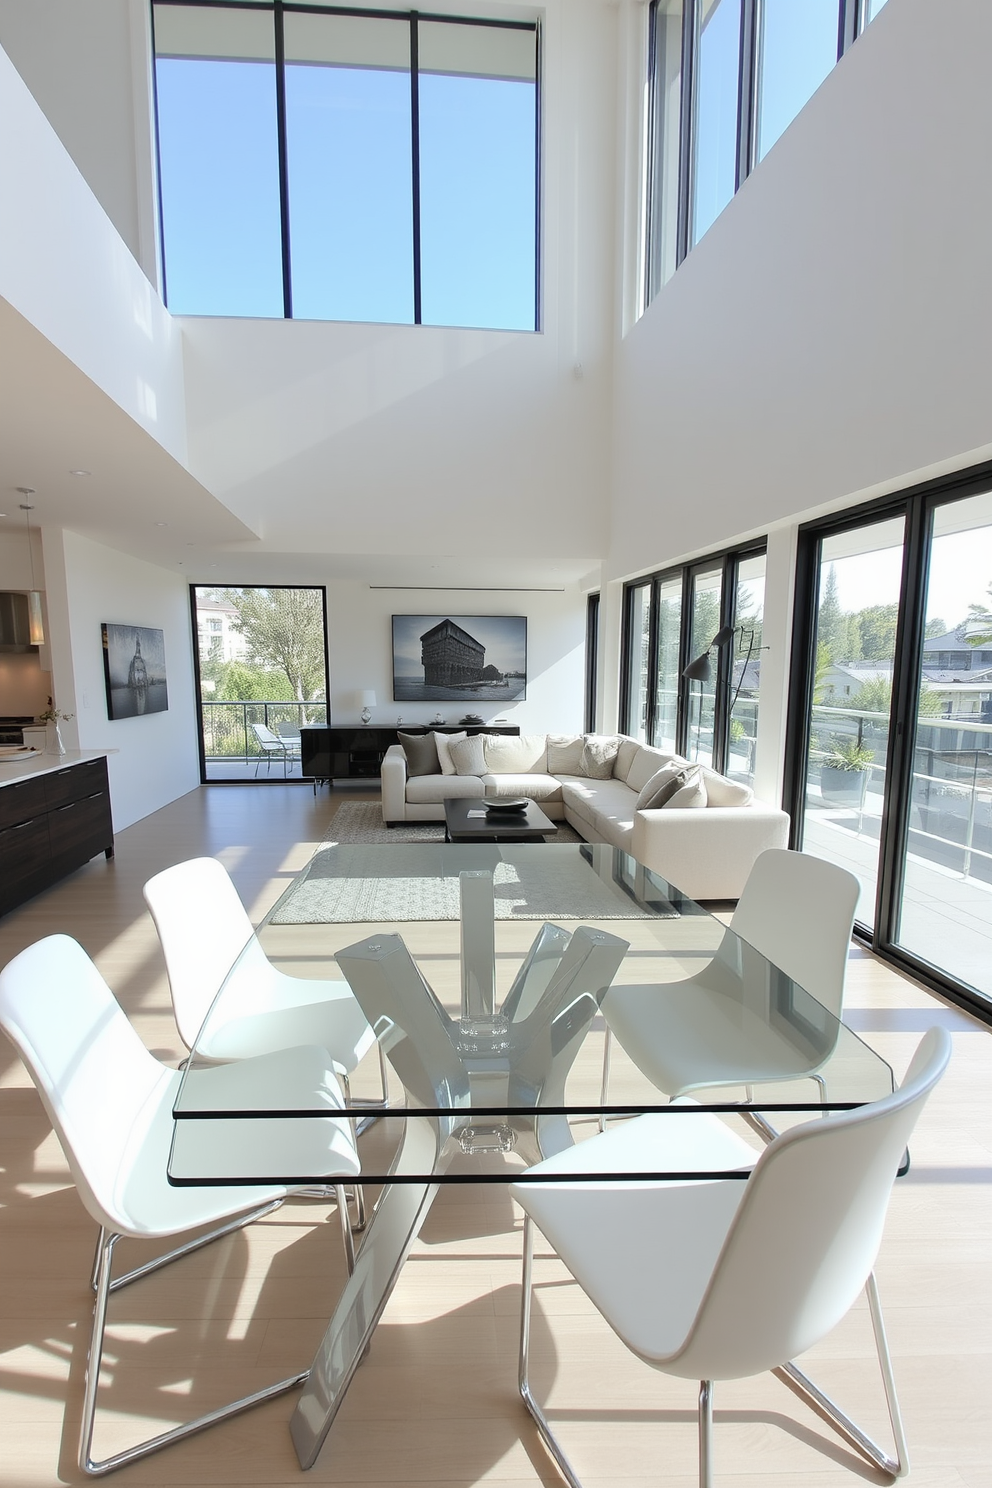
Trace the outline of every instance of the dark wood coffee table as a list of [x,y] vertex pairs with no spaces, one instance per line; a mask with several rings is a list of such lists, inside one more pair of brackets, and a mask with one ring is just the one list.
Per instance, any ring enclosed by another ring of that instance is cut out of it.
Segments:
[[487,812],[483,798],[467,799],[459,798],[445,800],[445,842],[543,842],[547,835],[556,833],[557,827],[533,801],[528,800],[525,811],[494,813]]

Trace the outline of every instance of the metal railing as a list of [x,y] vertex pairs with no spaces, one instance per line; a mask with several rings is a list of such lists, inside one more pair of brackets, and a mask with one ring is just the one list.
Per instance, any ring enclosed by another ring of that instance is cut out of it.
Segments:
[[326,724],[327,705],[323,702],[253,701],[214,702],[203,701],[201,705],[201,725],[205,755],[208,760],[255,760],[264,754],[251,724],[263,725],[289,742],[295,742],[302,727]]
[[[992,884],[992,724],[924,716],[917,721],[910,806],[909,847],[914,856],[960,876]],[[813,705],[807,775],[807,806],[817,806],[820,793],[819,770],[842,740],[873,751],[876,759],[867,767],[867,787],[857,811],[857,835],[879,836],[888,744],[888,714]]]

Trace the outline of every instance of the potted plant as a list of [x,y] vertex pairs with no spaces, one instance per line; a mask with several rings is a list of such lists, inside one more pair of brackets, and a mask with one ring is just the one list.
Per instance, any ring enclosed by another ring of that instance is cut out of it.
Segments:
[[47,752],[61,756],[65,753],[65,748],[62,738],[60,727],[60,721],[70,721],[74,715],[53,706],[51,698],[49,698],[49,706],[38,715],[39,721],[45,722],[48,732]]
[[869,771],[874,758],[873,751],[852,738],[836,738],[830,753],[821,762],[820,782],[821,796],[828,804],[860,810],[863,806]]

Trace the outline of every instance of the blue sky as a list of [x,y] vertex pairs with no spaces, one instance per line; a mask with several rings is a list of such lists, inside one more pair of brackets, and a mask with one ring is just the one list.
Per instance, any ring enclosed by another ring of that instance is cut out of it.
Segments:
[[[291,64],[287,69],[287,135],[294,315],[305,318],[403,322],[414,320],[410,74],[383,69]],[[267,62],[159,57],[157,73],[167,290],[174,313],[281,317],[282,301],[274,64]],[[420,78],[422,318],[425,323],[533,330],[535,318],[535,85],[530,82],[424,73]]]

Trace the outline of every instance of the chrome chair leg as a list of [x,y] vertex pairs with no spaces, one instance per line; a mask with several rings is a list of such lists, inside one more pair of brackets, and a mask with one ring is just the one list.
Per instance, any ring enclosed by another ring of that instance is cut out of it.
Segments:
[[712,1488],[712,1439],[713,1417],[713,1381],[703,1379],[700,1383],[698,1407],[698,1418],[699,1488]]
[[781,1370],[796,1386],[800,1395],[806,1398],[822,1411],[840,1432],[870,1463],[895,1479],[908,1475],[909,1469],[908,1450],[894,1380],[875,1277],[872,1271],[866,1283],[866,1291],[888,1412],[895,1445],[895,1456],[891,1457],[801,1371],[792,1363],[785,1364]]
[[[608,1023],[605,1032],[600,1103],[604,1108],[607,1104],[611,1062],[612,1034]],[[605,1132],[607,1128],[607,1117],[602,1113],[599,1120],[599,1128],[601,1132]]]
[[305,1383],[309,1369],[101,1460],[93,1458],[92,1449],[108,1303],[113,1292],[139,1278],[277,1208],[283,1200],[277,1200],[191,1242],[112,1281],[113,1252],[120,1235],[101,1229],[98,1250],[97,1279],[91,1336],[86,1363],[78,1461],[81,1470],[92,1477],[107,1474]]
[[[111,1294],[174,1261],[244,1227],[280,1207],[284,1201],[278,1199],[234,1219],[120,1276],[109,1285]],[[102,1251],[109,1233],[101,1227],[98,1236],[92,1276],[92,1291],[97,1291],[99,1269]]]
[[529,1356],[531,1320],[533,1252],[533,1221],[528,1217],[524,1218],[520,1345],[518,1369],[518,1387],[521,1398],[534,1421],[544,1444],[570,1488],[583,1488],[551,1429],[549,1422],[532,1394],[529,1381]]

